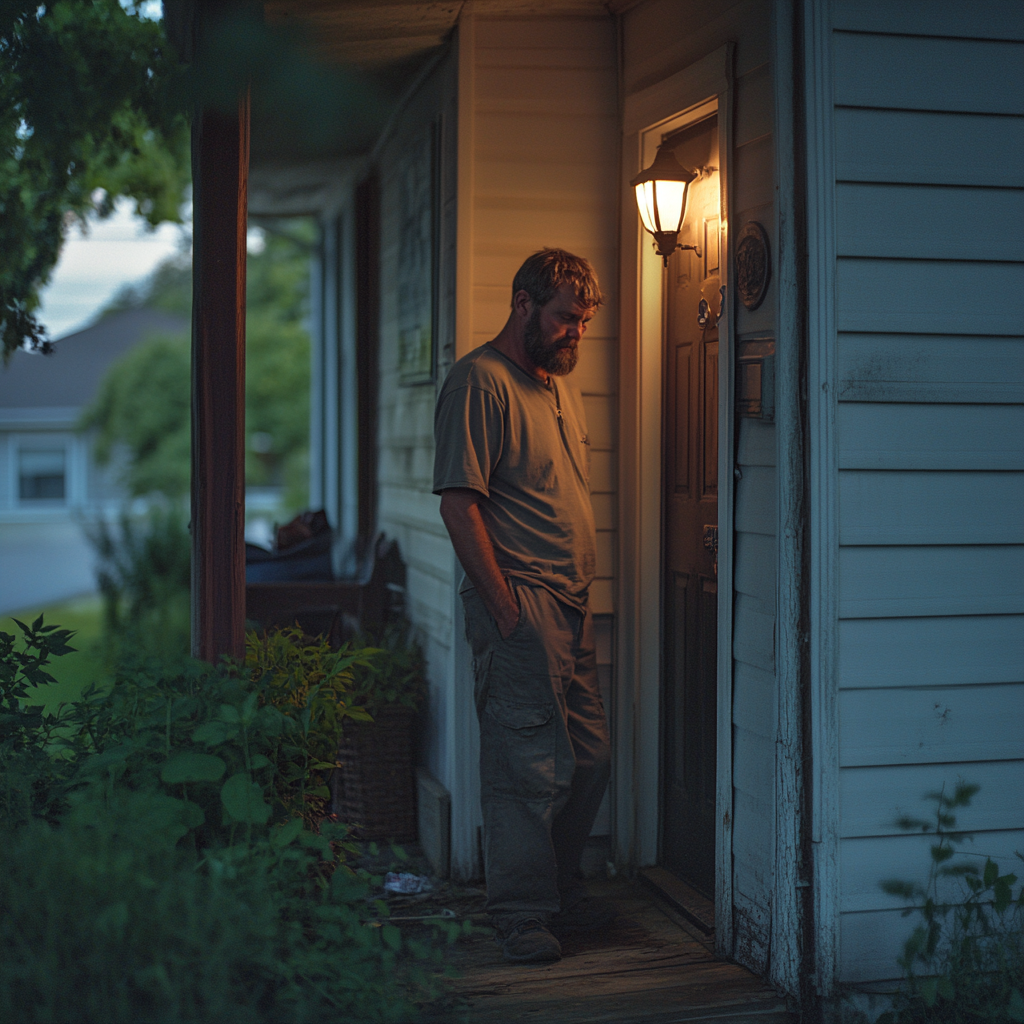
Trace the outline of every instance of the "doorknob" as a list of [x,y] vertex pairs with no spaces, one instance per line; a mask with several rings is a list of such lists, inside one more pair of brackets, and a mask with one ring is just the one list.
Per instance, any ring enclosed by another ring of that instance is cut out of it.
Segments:
[[718,314],[712,314],[710,305],[706,298],[701,298],[698,306],[697,321],[699,329],[704,330],[710,328],[716,327],[720,321],[725,309],[725,298],[726,290],[724,286],[719,289],[720,295],[720,302]]
[[714,573],[717,578],[717,557],[719,544],[718,525],[704,525],[703,530],[703,547],[712,553],[714,560]]

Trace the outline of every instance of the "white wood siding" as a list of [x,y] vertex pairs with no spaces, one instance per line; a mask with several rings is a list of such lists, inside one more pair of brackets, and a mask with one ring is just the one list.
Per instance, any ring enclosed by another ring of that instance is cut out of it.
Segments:
[[1024,826],[1024,414],[1024,4],[994,0],[969,4],[838,0],[833,6],[837,258],[839,530],[839,770],[841,894],[841,980],[852,984],[898,978],[895,958],[913,922],[899,916],[899,903],[878,888],[882,878],[923,878],[929,864],[926,838],[902,835],[893,823],[899,815],[925,812],[924,794],[963,779],[983,787],[958,822],[977,833],[973,850],[1009,863]]
[[424,637],[430,677],[430,697],[421,753],[425,766],[451,790],[457,788],[444,756],[454,739],[452,697],[453,651],[452,592],[455,585],[451,547],[439,515],[439,499],[432,494],[433,452],[433,414],[437,384],[400,385],[398,365],[398,267],[401,160],[405,147],[419,143],[433,128],[437,145],[436,173],[438,285],[436,299],[438,382],[451,364],[454,351],[454,290],[456,79],[454,58],[448,54],[409,101],[378,159],[380,198],[380,270],[377,439],[377,528],[397,539],[407,566],[407,612]]
[[[595,616],[613,615],[617,385],[617,239],[616,224],[617,116],[615,43],[611,19],[476,18],[473,141],[472,333],[469,348],[495,337],[509,315],[512,277],[525,257],[544,246],[564,247],[592,261],[607,300],[590,325],[573,380],[583,393],[592,450],[592,489],[598,533],[597,575],[590,595]],[[611,622],[602,617],[598,628],[610,634]]]

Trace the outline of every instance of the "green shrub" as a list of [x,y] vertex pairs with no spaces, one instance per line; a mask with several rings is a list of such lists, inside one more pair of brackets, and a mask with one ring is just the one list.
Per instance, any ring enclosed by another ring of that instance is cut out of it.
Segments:
[[[955,810],[969,805],[979,786],[960,782],[951,797],[943,791],[926,795],[937,806],[933,820],[905,817],[896,822],[903,831],[933,834],[937,841],[930,846],[931,861],[927,885],[892,879],[880,883],[884,891],[909,901],[904,916],[916,913],[921,919],[906,942],[898,961],[906,979],[894,998],[893,1010],[879,1018],[879,1024],[964,1024],[981,1021],[1024,1022],[1024,887],[1014,894],[1017,876],[1011,873],[1001,874],[998,865],[986,856],[983,866],[964,858],[958,848],[972,836],[957,829]],[[958,879],[963,885],[963,901],[953,904],[941,900],[938,888],[941,879]]]
[[283,732],[277,754],[277,772],[274,785],[276,799],[291,813],[301,814],[310,825],[324,818],[329,797],[328,775],[338,765],[337,751],[344,718],[367,721],[371,716],[355,703],[351,694],[356,678],[355,667],[364,672],[373,671],[375,650],[369,649],[332,651],[323,638],[304,644],[301,629],[291,628],[260,634],[248,633],[246,644],[246,668],[257,682],[260,705],[270,704],[298,726],[298,730]]
[[172,844],[173,832],[146,829],[142,824],[162,813],[154,795],[117,788],[109,801],[84,800],[58,828],[38,821],[2,839],[4,867],[0,881],[0,1019],[20,1022],[174,1022],[407,1021],[416,1013],[397,968],[403,941],[395,926],[367,927],[366,880],[336,871],[334,884],[311,885],[310,876],[319,856],[280,826],[270,832],[271,838],[219,850],[200,862]]
[[366,666],[372,654],[360,649],[332,653],[320,644],[303,645],[296,630],[249,641],[251,667],[182,662],[174,676],[157,662],[120,670],[110,691],[90,690],[54,715],[24,702],[35,687],[47,684],[49,659],[70,652],[69,634],[40,620],[20,625],[22,640],[0,632],[0,1006],[0,1019],[15,1021],[269,1021],[408,1021],[415,1016],[414,998],[431,993],[434,975],[426,968],[437,949],[406,940],[386,919],[386,906],[368,900],[370,878],[346,863],[351,848],[343,826],[315,819],[318,773],[331,766],[323,751],[346,717],[367,717],[346,701],[354,666]]
[[410,623],[404,618],[397,618],[387,624],[377,636],[363,635],[358,641],[374,648],[374,656],[371,664],[357,673],[351,684],[350,699],[373,716],[384,708],[399,706],[419,710],[427,697],[426,664],[422,647],[414,634]]
[[191,549],[185,508],[180,502],[166,501],[153,503],[144,517],[134,516],[127,510],[122,511],[115,527],[100,519],[87,532],[97,555],[97,581],[104,607],[105,642],[109,661],[114,664],[122,658],[137,659],[140,653],[172,662],[187,656],[190,650],[190,593]]

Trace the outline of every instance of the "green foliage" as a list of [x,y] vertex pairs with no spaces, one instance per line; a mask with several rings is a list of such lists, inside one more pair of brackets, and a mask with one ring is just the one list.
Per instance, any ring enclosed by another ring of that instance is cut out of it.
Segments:
[[156,802],[154,794],[117,794],[124,799],[85,802],[57,828],[38,821],[3,839],[5,869],[0,878],[0,1018],[22,1022],[100,1021],[127,1024],[143,1021],[219,1022],[410,1021],[417,1015],[408,990],[429,977],[423,967],[404,968],[411,951],[397,928],[365,926],[368,879],[338,870],[333,879],[310,882],[321,854],[300,842],[305,832],[286,837],[286,829],[276,825],[263,837],[209,855],[200,862],[156,833],[126,828],[135,813],[144,815]]
[[127,511],[123,511],[115,527],[101,519],[92,525],[89,536],[97,555],[97,579],[104,606],[105,635],[108,658],[115,662],[123,654],[136,657],[140,654],[174,660],[186,655],[190,648],[190,592],[191,552],[186,510],[180,502],[153,503],[145,517],[134,517]]
[[405,618],[397,618],[388,623],[378,637],[362,636],[361,642],[373,645],[376,650],[372,664],[355,676],[350,691],[351,700],[373,715],[388,707],[400,706],[419,710],[427,697],[426,664],[422,647],[414,634],[410,623]]
[[[304,507],[308,488],[308,448],[310,404],[310,341],[306,323],[309,313],[309,256],[315,230],[310,222],[298,221],[290,225],[290,234],[269,233],[263,250],[249,254],[247,272],[246,379],[246,483],[251,486],[282,485],[287,508]],[[109,370],[93,403],[83,413],[79,429],[96,431],[96,458],[105,465],[122,452],[126,458],[123,482],[133,497],[158,492],[174,499],[188,494],[190,483],[190,338],[183,335],[175,337],[154,337],[131,350]],[[140,306],[191,315],[191,266],[177,256],[160,267],[144,291],[129,288],[114,299],[113,310]]]
[[189,130],[184,111],[180,69],[158,23],[140,15],[137,4],[108,0],[6,0],[0,7],[0,252],[0,329],[4,359],[26,340],[42,346],[45,332],[34,316],[41,288],[55,265],[69,224],[90,214],[110,215],[119,196],[133,198],[138,213],[154,225],[166,220],[177,221],[183,193],[190,177]]
[[193,281],[191,259],[187,254],[180,253],[162,261],[149,277],[140,282],[128,283],[119,290],[101,313],[101,317],[113,312],[144,307],[182,316],[188,320],[191,316]]
[[311,349],[308,331],[302,322],[288,322],[262,312],[247,318],[246,361],[246,484],[253,486],[284,486],[284,504],[290,511],[305,507],[308,493],[310,406],[310,369]]
[[[98,596],[90,595],[58,603],[44,609],[48,621],[60,622],[75,634],[74,645],[77,649],[76,657],[51,660],[47,666],[47,672],[55,677],[56,683],[33,690],[30,699],[54,712],[60,703],[75,700],[89,683],[102,681],[106,677],[107,661],[104,651],[102,602]],[[32,618],[27,613],[16,616],[0,617],[0,630],[16,631],[15,618]]]
[[[253,153],[264,158],[289,160],[367,151],[386,120],[389,108],[379,88],[358,75],[316,61],[311,44],[291,28],[264,22],[259,4],[195,5],[201,30],[188,65],[181,64],[165,38],[162,25],[140,14],[139,0],[5,0],[0,6],[0,249],[6,258],[0,268],[0,329],[4,359],[25,341],[46,349],[45,330],[33,315],[39,304],[39,291],[55,267],[68,226],[93,214],[108,216],[119,197],[129,197],[150,224],[178,220],[190,173],[188,114],[195,105],[235,111],[240,91],[248,87],[252,101]],[[179,17],[180,44],[191,49],[190,30]]]
[[364,649],[332,651],[323,639],[305,644],[300,629],[292,628],[262,634],[248,633],[246,645],[246,667],[261,686],[261,701],[270,704],[298,725],[298,732],[284,735],[278,757],[279,769],[275,784],[275,796],[292,813],[301,815],[310,825],[324,817],[329,796],[328,775],[337,765],[338,744],[344,718],[367,721],[370,717],[351,696],[356,669],[372,669],[375,651]]
[[[68,769],[49,755],[49,750],[59,732],[59,719],[39,706],[28,704],[27,699],[31,693],[55,682],[50,670],[51,659],[74,651],[69,642],[73,633],[45,623],[42,614],[30,626],[19,620],[13,619],[22,634],[21,644],[17,645],[15,635],[0,631],[0,765],[2,790],[0,794],[0,820],[22,821],[30,815],[22,808],[32,806],[35,814],[45,816],[53,812],[52,804],[62,800]],[[51,780],[60,780],[60,785],[50,786]]]
[[[879,1024],[966,1024],[978,1021],[1024,1022],[1024,887],[1014,895],[1017,875],[1000,873],[998,865],[986,856],[983,866],[963,858],[958,848],[972,836],[957,829],[955,810],[968,806],[980,787],[960,782],[951,797],[944,790],[926,794],[936,805],[934,820],[903,817],[897,823],[903,831],[935,835],[936,841],[930,848],[931,862],[927,884],[890,879],[881,883],[882,890],[909,902],[903,916],[916,913],[922,918],[907,941],[898,962],[906,977],[905,983],[894,999],[894,1009],[880,1018]],[[938,887],[943,880],[957,880],[962,886],[963,900],[950,904],[941,898]]]
[[187,335],[173,336],[160,335],[152,338],[126,353],[106,375],[94,400],[81,416],[80,429],[96,429],[95,454],[99,465],[109,464],[114,454],[124,450],[128,468],[122,480],[132,496],[143,496],[157,491],[172,499],[188,495],[190,486],[190,341]]
[[386,924],[386,906],[368,901],[371,879],[345,862],[352,849],[341,826],[323,820],[314,831],[295,798],[303,792],[291,770],[300,760],[312,776],[318,769],[313,747],[299,750],[306,738],[315,743],[325,740],[327,692],[333,693],[335,727],[352,710],[346,688],[352,665],[369,658],[365,650],[328,654],[319,645],[303,646],[295,633],[249,641],[255,668],[184,663],[176,676],[139,669],[121,674],[107,694],[92,689],[54,716],[25,704],[33,689],[49,682],[49,659],[71,650],[67,633],[40,620],[19,626],[22,640],[0,633],[0,838],[5,868],[0,874],[0,1019],[31,1022],[74,1020],[200,1022],[410,1021],[416,1013],[413,997],[431,994],[433,950]]

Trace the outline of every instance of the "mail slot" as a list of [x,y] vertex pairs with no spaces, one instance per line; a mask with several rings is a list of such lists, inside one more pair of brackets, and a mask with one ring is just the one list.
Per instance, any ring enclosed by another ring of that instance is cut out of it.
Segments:
[[760,419],[766,422],[774,422],[775,353],[771,352],[741,353],[737,356],[736,373],[736,399],[738,412],[743,417]]

